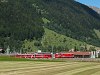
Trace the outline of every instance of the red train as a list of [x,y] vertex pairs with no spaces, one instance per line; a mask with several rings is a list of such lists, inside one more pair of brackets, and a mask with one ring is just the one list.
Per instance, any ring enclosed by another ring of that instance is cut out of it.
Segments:
[[56,53],[52,55],[51,53],[36,53],[32,54],[19,54],[15,55],[15,57],[20,58],[48,58],[46,59],[52,58],[52,56],[55,58],[74,58],[74,54],[72,53]]

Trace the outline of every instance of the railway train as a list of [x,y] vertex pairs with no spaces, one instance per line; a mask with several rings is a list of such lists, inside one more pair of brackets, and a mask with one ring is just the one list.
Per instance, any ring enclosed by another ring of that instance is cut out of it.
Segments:
[[74,54],[72,53],[57,53],[53,54],[49,53],[34,53],[32,54],[16,54],[15,57],[20,58],[42,58],[46,59],[55,58],[74,58]]
[[57,58],[96,58],[100,57],[100,51],[96,51],[86,52],[76,51],[78,52],[66,52],[54,53],[54,54],[46,52],[35,53],[21,54],[15,54],[14,56],[18,58],[38,58],[36,59],[40,58],[44,59]]

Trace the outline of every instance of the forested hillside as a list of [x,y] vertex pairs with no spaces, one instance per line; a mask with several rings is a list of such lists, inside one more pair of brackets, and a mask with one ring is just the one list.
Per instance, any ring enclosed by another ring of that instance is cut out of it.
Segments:
[[3,1],[5,2],[0,2],[0,46],[2,47],[10,45],[11,47],[12,49],[12,47],[17,48],[15,47],[20,48],[21,44],[22,46],[22,41],[26,40],[24,39],[28,39],[32,40],[35,39],[42,38],[44,31],[43,27],[41,26],[42,24],[42,20],[40,15],[39,15],[28,1],[29,0],[7,0],[7,2]]
[[[44,1],[42,1],[42,2],[40,1],[37,2],[37,6],[40,6],[41,8],[42,9],[45,8],[45,9],[48,13],[47,15],[44,16],[51,22],[49,24],[46,24],[46,26],[55,31],[68,36],[83,41],[83,40],[91,44],[91,43],[95,45],[98,45],[99,47],[100,43],[99,42],[100,42],[100,40],[98,39],[98,36],[96,35],[95,31],[93,30],[96,29],[96,30],[100,30],[100,23],[99,20],[100,20],[100,15],[99,15],[94,11],[93,10],[86,6],[76,2],[72,0],[67,0],[66,2],[65,0],[54,0],[52,1],[50,0],[48,1],[48,0],[44,0]],[[41,3],[43,3],[42,5]],[[45,7],[43,5],[45,5]],[[41,3],[38,2],[41,2]],[[41,5],[41,6],[40,6]],[[98,40],[97,39],[98,39]]]
[[[39,42],[34,44],[37,45],[42,46],[41,41],[43,37],[45,30],[44,32],[44,27],[45,27],[60,34],[64,35],[73,39],[79,40],[80,41],[85,42],[92,45],[99,46],[100,46],[100,39],[95,31],[95,30],[99,32],[100,32],[100,15],[90,8],[73,0],[0,0],[0,47],[4,48],[6,49],[8,45],[10,46],[11,50],[16,50],[23,49],[23,44],[25,40],[34,41],[32,40],[36,40]],[[30,49],[30,47],[27,48]]]

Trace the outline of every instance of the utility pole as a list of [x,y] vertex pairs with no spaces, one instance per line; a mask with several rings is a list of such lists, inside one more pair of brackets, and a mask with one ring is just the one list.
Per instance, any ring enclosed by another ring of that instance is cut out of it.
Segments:
[[6,54],[9,55],[10,53],[10,47],[8,46],[6,50]]
[[54,58],[53,51],[54,47],[52,45],[52,60]]
[[22,49],[20,49],[20,54],[22,54]]

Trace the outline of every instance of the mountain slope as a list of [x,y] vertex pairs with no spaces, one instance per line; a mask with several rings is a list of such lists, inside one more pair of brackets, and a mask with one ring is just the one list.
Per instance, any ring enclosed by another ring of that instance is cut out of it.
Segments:
[[60,34],[79,40],[83,42],[88,42],[86,43],[91,44],[96,46],[100,46],[100,40],[97,34],[96,34],[94,30],[100,30],[100,15],[98,14],[93,10],[87,6],[84,5],[74,1],[75,0],[66,0],[68,1],[62,0],[5,0],[2,2],[0,2],[0,46],[4,48],[6,48],[9,44],[13,51],[13,49],[15,49],[17,50],[21,48],[24,40],[28,40],[32,41],[33,40],[37,40],[39,41],[39,45],[41,45],[41,43],[40,43],[44,34],[44,30],[43,26],[52,30]]
[[49,28],[55,31],[68,36],[79,40],[84,41],[82,40],[86,41],[91,44],[92,41],[92,44],[97,45],[93,43],[95,42],[94,41],[98,43],[99,42],[95,40],[99,38],[98,37],[96,33],[95,34],[94,29],[100,30],[100,15],[98,14],[90,8],[84,5],[79,3],[72,0],[64,1],[66,0],[45,0],[41,1],[39,0],[34,3],[39,7],[40,6],[39,10],[40,9],[44,9],[49,13],[45,15],[42,15],[49,20],[50,20],[50,23],[45,25],[48,27],[49,25]]

